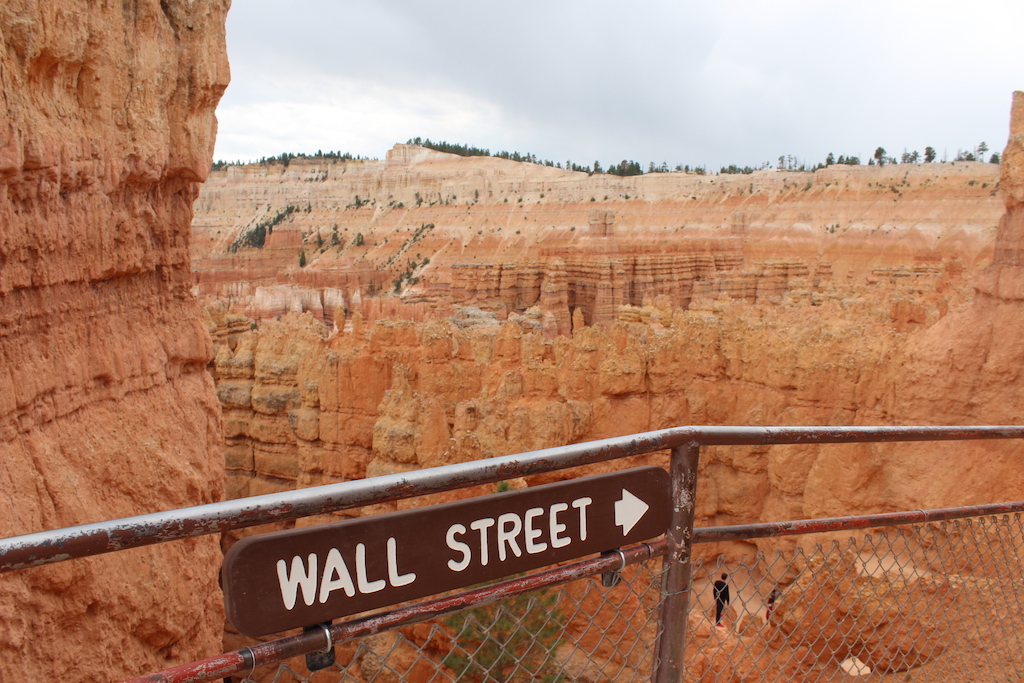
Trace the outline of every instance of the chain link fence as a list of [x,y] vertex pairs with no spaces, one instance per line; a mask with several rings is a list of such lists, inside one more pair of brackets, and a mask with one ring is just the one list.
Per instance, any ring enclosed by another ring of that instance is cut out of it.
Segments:
[[[705,446],[1024,439],[1023,426],[881,427],[769,427],[685,426],[512,455],[130,517],[0,539],[0,573],[121,550],[379,504],[664,451],[671,451],[672,518],[662,538],[512,579],[404,605],[252,644],[227,633],[230,651],[131,679],[132,683],[194,683],[219,680],[340,682],[431,681],[730,681],[1017,681],[1024,654],[1021,641],[1022,501],[844,517],[693,528],[700,451]],[[338,661],[311,674],[300,657],[326,645]],[[690,562],[691,554],[707,558],[723,547],[731,554]],[[772,549],[769,553],[741,552],[743,548]],[[662,554],[676,558],[666,567]]]
[[[310,675],[300,658],[281,665],[276,670],[256,671],[244,680],[254,682],[379,683],[403,681],[436,682],[579,681],[649,682],[656,647],[662,559],[656,557],[609,575],[574,581],[569,584],[479,606],[432,621],[337,645],[337,664]],[[604,582],[616,584],[605,588]]]
[[[718,561],[695,567],[693,589],[696,611],[691,613],[687,660],[688,681],[828,681],[864,676],[871,680],[914,681],[1012,681],[1021,680],[1023,616],[1021,611],[1022,567],[1024,552],[1020,514],[874,530],[855,539],[799,547],[789,554],[760,555],[733,568]],[[721,628],[703,616],[714,608],[713,579],[728,573],[732,597]]]
[[[686,681],[1017,681],[1024,677],[1024,614],[1022,608],[1024,541],[1019,514],[861,531],[838,542],[838,534],[801,536],[801,543],[788,552],[760,553],[733,563],[721,557],[693,563],[686,655]],[[301,659],[251,673],[244,681],[337,683],[563,681],[624,683],[651,680],[661,601],[662,560],[657,558],[624,568],[616,586],[604,587],[601,575],[457,613],[438,619],[337,646],[337,664],[310,675]],[[716,623],[716,580],[728,587],[728,604],[721,590],[722,616]]]

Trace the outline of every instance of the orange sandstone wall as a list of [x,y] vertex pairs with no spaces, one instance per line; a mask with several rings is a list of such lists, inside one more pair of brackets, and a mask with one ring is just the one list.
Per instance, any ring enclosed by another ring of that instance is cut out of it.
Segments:
[[[893,360],[893,368],[877,382],[880,409],[896,424],[1020,424],[1024,418],[1024,279],[1024,92],[1014,92],[1009,140],[1004,151],[999,184],[1006,210],[999,222],[992,262],[975,279],[976,294],[971,302],[954,310],[928,330],[909,337]],[[1024,484],[1024,446],[1017,441],[926,444],[904,447],[901,460],[891,462],[884,447],[837,450],[835,457],[820,461],[812,477],[822,482],[858,474],[856,487],[839,491],[830,501],[814,500],[811,509],[825,513],[838,511],[862,497],[886,499],[894,509],[1020,499]]]
[[[209,168],[216,128],[214,109],[229,79],[223,28],[229,0],[143,0],[103,3],[81,0],[4,1],[0,7],[0,319],[0,537],[215,501],[223,497],[224,483],[220,411],[206,365],[213,351],[190,289],[189,234],[193,202]],[[221,651],[222,612],[216,575],[221,558],[218,540],[211,537],[0,575],[0,680],[112,680]]]
[[[877,402],[870,379],[882,372],[905,335],[865,314],[846,314],[838,303],[804,304],[786,306],[735,304],[712,310],[622,309],[619,321],[607,329],[579,324],[571,336],[546,337],[540,317],[515,316],[503,323],[463,320],[425,322],[379,321],[365,329],[357,319],[351,332],[325,337],[322,324],[308,314],[264,322],[253,331],[247,318],[210,310],[218,351],[214,369],[224,410],[229,496],[249,495],[513,453],[684,424],[846,424],[879,422],[879,412],[860,408]],[[723,524],[805,516],[810,473],[819,452],[760,448],[711,448],[703,457],[698,516],[700,524]],[[850,512],[885,508],[886,501],[872,498]],[[664,465],[665,454],[637,459]],[[710,553],[744,550],[701,546]],[[591,474],[621,464],[588,468]],[[572,474],[536,478],[532,483]]]

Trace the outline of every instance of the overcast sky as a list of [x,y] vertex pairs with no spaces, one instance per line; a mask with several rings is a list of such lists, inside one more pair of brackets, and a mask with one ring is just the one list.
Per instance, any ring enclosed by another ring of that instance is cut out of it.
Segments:
[[914,1],[729,0],[689,2],[678,0],[430,0],[234,0],[226,22],[232,81],[220,105],[216,158],[250,160],[283,152],[345,151],[381,159],[393,144],[418,136],[584,164],[630,159],[706,166],[774,164],[783,153],[816,163],[830,153],[860,155],[865,162],[878,145],[896,155],[930,145],[949,156],[984,141],[996,152],[1005,144],[1012,90],[1024,88],[1024,0]]

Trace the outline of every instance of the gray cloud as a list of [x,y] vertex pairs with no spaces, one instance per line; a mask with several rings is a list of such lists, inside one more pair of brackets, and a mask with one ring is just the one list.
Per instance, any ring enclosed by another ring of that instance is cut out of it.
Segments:
[[697,164],[756,164],[787,153],[817,161],[831,152],[868,155],[879,144],[890,150],[969,147],[984,139],[996,150],[1004,143],[1011,89],[1023,87],[1024,42],[1014,32],[1024,24],[1024,6],[1007,1],[945,6],[935,2],[694,2],[526,1],[502,4],[461,0],[387,2],[310,0],[236,0],[229,16],[229,50],[234,80],[222,104],[218,156],[250,158],[290,150],[341,149],[380,157],[392,143],[417,135],[534,153],[548,159],[606,163],[624,158]]

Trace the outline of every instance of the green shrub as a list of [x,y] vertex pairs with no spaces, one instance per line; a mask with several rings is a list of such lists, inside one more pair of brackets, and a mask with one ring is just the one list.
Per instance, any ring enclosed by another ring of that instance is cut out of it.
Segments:
[[510,598],[500,603],[479,607],[447,617],[444,622],[455,634],[456,647],[442,662],[454,672],[456,681],[499,683],[528,680],[549,683],[560,683],[565,677],[553,655],[561,641],[565,620],[557,605],[558,593],[556,589]]

